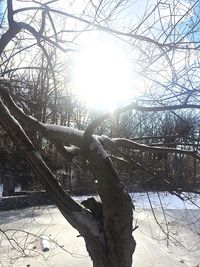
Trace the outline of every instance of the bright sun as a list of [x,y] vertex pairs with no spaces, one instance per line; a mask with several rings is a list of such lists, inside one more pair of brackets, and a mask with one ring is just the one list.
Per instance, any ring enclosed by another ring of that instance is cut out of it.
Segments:
[[80,100],[84,102],[88,106],[92,108],[99,109],[112,110],[125,103],[126,100],[130,99],[132,95],[131,90],[131,65],[126,54],[123,50],[112,43],[99,43],[94,43],[83,50],[78,56],[73,69],[73,81],[74,89]]

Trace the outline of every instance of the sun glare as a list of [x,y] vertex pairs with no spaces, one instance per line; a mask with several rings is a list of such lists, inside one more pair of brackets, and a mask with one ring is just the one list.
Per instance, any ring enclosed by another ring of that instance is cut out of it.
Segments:
[[83,50],[78,56],[76,61],[74,65],[73,74],[73,79],[74,89],[78,96],[81,101],[91,108],[100,109],[112,110],[125,103],[125,101],[131,98],[131,65],[126,54],[122,49],[111,43],[94,43]]

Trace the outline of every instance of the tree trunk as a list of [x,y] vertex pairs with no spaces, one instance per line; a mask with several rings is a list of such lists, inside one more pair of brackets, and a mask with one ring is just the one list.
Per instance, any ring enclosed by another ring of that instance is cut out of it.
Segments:
[[133,227],[132,223],[133,207],[132,201],[130,197],[126,192],[121,184],[116,171],[113,166],[111,161],[101,144],[95,136],[91,136],[85,138],[83,146],[85,155],[88,159],[98,180],[98,189],[99,195],[102,201],[103,209],[103,227],[106,240],[109,262],[110,260],[110,267],[132,267],[132,256],[134,252],[136,244],[132,234]]
[[[81,149],[85,156],[89,161],[98,180],[98,188],[103,207],[103,229],[99,227],[98,220],[88,211],[84,209],[69,196],[63,192],[53,175],[41,158],[17,121],[13,118],[0,99],[0,122],[20,151],[26,157],[27,161],[35,174],[39,177],[40,181],[45,185],[47,192],[53,200],[63,215],[73,227],[77,229],[86,241],[86,247],[95,267],[131,267],[132,263],[132,255],[135,249],[135,241],[132,235],[132,213],[133,207],[131,199],[124,189],[119,179],[116,171],[112,165],[111,161],[98,139],[93,135],[86,138],[82,137],[82,145]],[[81,131],[76,136],[75,131],[73,138],[77,137],[79,141]]]

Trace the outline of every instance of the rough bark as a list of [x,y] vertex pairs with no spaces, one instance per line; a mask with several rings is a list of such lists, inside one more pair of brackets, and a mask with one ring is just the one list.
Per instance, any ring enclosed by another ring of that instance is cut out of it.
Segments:
[[99,227],[98,223],[89,211],[86,210],[77,203],[67,194],[62,190],[55,178],[48,167],[46,165],[37,151],[15,118],[11,115],[9,111],[5,106],[2,100],[0,98],[0,124],[3,126],[7,133],[16,145],[21,153],[24,155],[29,165],[33,171],[39,178],[41,183],[45,186],[46,190],[49,195],[53,200],[63,215],[72,226],[78,230],[85,240],[87,249],[94,263],[94,266],[98,267],[103,266],[107,267],[110,266],[105,242],[104,234],[99,231]]
[[[104,220],[103,232],[99,226],[99,222],[93,215],[78,204],[68,195],[60,187],[50,170],[46,165],[22,128],[6,107],[0,98],[0,123],[6,131],[18,148],[20,152],[24,155],[29,165],[45,186],[47,192],[53,200],[63,215],[73,227],[78,230],[85,240],[88,252],[93,262],[93,267],[130,267],[132,263],[132,257],[135,247],[135,242],[132,236],[132,202],[120,183],[117,173],[113,167],[109,158],[98,139],[94,136],[88,139],[84,138],[83,144],[81,148],[93,167],[94,172],[98,179],[99,194],[102,200]],[[80,141],[82,134],[77,134],[77,139]],[[74,140],[76,135],[75,132],[72,138]]]
[[124,189],[118,177],[117,173],[112,164],[110,159],[99,141],[94,135],[90,135],[88,136],[84,136],[82,149],[84,150],[85,155],[89,161],[98,180],[98,189],[99,195],[102,201],[103,209],[103,226],[107,244],[108,251],[108,255],[110,262],[110,267],[130,267],[132,264],[132,256],[135,249],[136,244],[134,239],[132,235],[132,217],[133,205],[131,199],[128,194]]

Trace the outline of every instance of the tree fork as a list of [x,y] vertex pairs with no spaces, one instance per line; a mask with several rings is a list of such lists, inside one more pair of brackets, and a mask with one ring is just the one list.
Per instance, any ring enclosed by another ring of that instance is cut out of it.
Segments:
[[46,165],[23,130],[22,128],[9,111],[5,106],[2,100],[0,98],[0,123],[6,131],[7,133],[16,145],[19,150],[25,157],[29,165],[33,171],[40,179],[41,183],[45,186],[46,190],[49,195],[53,200],[60,211],[65,218],[74,228],[78,230],[85,240],[86,244],[86,247],[95,267],[111,267],[110,262],[108,256],[103,233],[99,233],[98,223],[95,219],[91,214],[91,213],[82,207],[77,203],[68,195],[63,191],[54,177],[50,170]]

